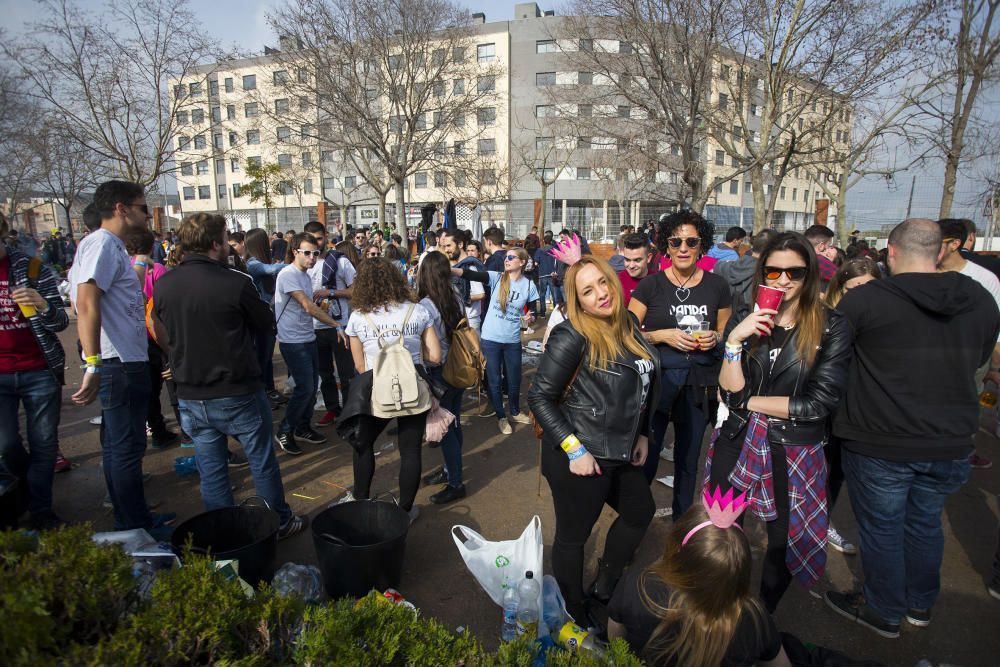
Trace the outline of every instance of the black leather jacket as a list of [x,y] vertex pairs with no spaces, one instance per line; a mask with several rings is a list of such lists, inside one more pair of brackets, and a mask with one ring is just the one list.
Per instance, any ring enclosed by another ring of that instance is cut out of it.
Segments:
[[[528,394],[528,404],[535,418],[544,430],[543,440],[548,446],[557,447],[569,435],[574,434],[595,458],[629,461],[639,435],[649,435],[653,411],[647,407],[657,405],[659,390],[659,368],[658,355],[642,338],[633,316],[635,338],[648,350],[652,364],[651,381],[645,410],[641,404],[642,381],[634,365],[611,361],[607,370],[596,369],[581,361],[589,351],[586,340],[567,320],[556,326],[549,336],[544,354]],[[578,366],[579,372],[563,403],[559,401]]]
[[[768,418],[769,441],[783,445],[813,445],[825,442],[829,433],[829,417],[836,408],[846,381],[848,368],[853,354],[853,333],[847,320],[838,312],[823,308],[827,319],[824,332],[813,364],[809,367],[799,356],[796,348],[798,329],[792,329],[769,374],[765,371],[769,365],[767,345],[759,345],[752,351],[749,341],[744,343],[742,366],[746,384],[740,392],[722,392],[723,398],[730,410],[730,415],[722,427],[722,435],[734,441],[747,425],[749,411],[731,406],[745,405],[750,396],[789,396],[789,419]],[[746,312],[732,318],[727,326],[726,337],[745,316]]]

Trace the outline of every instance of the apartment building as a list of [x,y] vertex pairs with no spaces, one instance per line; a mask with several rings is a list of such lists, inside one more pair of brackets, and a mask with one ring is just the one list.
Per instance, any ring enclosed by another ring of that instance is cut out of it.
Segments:
[[[569,54],[578,49],[596,49],[612,57],[633,47],[622,41],[581,39],[567,32],[570,22],[531,3],[516,4],[514,20],[488,23],[482,14],[474,15],[465,56],[491,74],[443,83],[490,90],[490,103],[468,108],[467,130],[453,129],[443,133],[431,160],[408,178],[401,203],[391,189],[384,198],[390,208],[400,204],[411,222],[418,219],[421,206],[457,199],[460,222],[471,217],[468,206],[479,201],[484,225],[493,222],[506,226],[510,235],[521,236],[534,224],[540,207],[548,227],[572,226],[597,239],[614,235],[621,224],[642,222],[681,206],[685,200],[679,169],[669,158],[678,149],[664,144],[662,163],[638,169],[622,141],[598,136],[599,128],[585,137],[565,121],[570,115],[616,118],[622,124],[637,115],[625,105],[589,104],[585,98],[588,87],[601,85],[592,72],[579,71]],[[287,65],[290,59],[269,48],[262,56],[203,66],[172,87],[178,103],[177,186],[184,212],[221,211],[240,226],[299,227],[304,220],[316,217],[321,202],[328,218],[344,217],[351,224],[367,225],[378,219],[379,197],[344,154],[322,136],[323,119],[310,113],[310,100],[288,98],[287,77],[309,76],[307,71]],[[776,225],[800,230],[812,223],[821,191],[805,170],[787,175],[779,188],[774,219]],[[750,178],[741,175],[715,186],[704,212],[720,228],[753,222]],[[261,201],[251,202],[245,190],[247,164],[279,164],[279,185],[269,212]],[[722,147],[706,138],[701,150],[707,182],[733,172],[733,160]],[[730,62],[719,62],[711,102],[720,107],[730,104],[738,74]],[[749,94],[740,127],[752,133],[759,127],[760,104]],[[835,135],[844,145],[849,141],[849,110]],[[559,101],[562,90],[573,91],[572,101]],[[280,52],[294,51],[295,45],[282,41]],[[427,126],[436,123],[428,112]]]

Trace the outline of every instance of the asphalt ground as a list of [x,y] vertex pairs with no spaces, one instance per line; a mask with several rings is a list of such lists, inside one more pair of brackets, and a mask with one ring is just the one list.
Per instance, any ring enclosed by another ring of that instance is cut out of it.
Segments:
[[[994,418],[984,411],[977,445],[981,454],[999,462],[992,470],[973,470],[969,482],[950,499],[943,520],[946,539],[941,594],[929,628],[919,629],[904,624],[900,639],[886,640],[830,611],[819,597],[823,590],[859,587],[861,572],[860,558],[830,550],[826,575],[812,592],[793,584],[776,613],[777,627],[813,644],[839,649],[853,658],[877,660],[888,665],[910,666],[927,657],[933,664],[1000,666],[1000,601],[990,598],[986,589],[997,541],[1000,483],[1000,442],[993,434]],[[549,489],[539,475],[538,446],[530,425],[515,425],[512,436],[500,435],[495,419],[463,414],[465,483],[470,495],[445,507],[431,504],[428,497],[440,487],[421,487],[416,502],[423,512],[409,530],[401,592],[426,615],[437,618],[450,628],[467,628],[489,648],[499,643],[501,614],[465,567],[451,536],[453,525],[469,526],[491,540],[515,539],[535,514],[541,518],[545,545],[545,568],[550,569],[548,550],[554,534],[554,517]],[[98,428],[88,421],[101,412],[97,402],[81,409],[68,401],[82,378],[74,358],[68,362],[60,436],[61,450],[76,464],[72,471],[55,476],[55,512],[70,522],[92,522],[96,530],[112,529],[111,511],[101,507],[106,490],[101,472]],[[327,445],[301,444],[306,453],[297,457],[278,455],[288,501],[296,512],[313,516],[343,496],[352,483],[351,448],[326,427]],[[192,455],[193,449],[175,447],[161,451],[147,450],[143,468],[153,476],[146,486],[147,499],[162,511],[178,512],[180,522],[202,511],[197,476],[179,477],[174,472],[174,458]],[[398,494],[399,454],[393,446],[378,455],[372,494]],[[278,544],[278,562],[317,563],[310,531]],[[647,565],[660,555],[670,518],[655,518],[637,554],[635,566]],[[607,507],[587,544],[587,572],[594,572],[614,511]],[[833,522],[844,535],[857,544],[856,528],[846,487],[833,514]],[[238,501],[255,493],[247,468],[229,471]],[[747,527],[758,563],[766,539],[762,524],[749,517]],[[423,474],[439,469],[442,461],[440,450],[423,446]],[[670,507],[671,489],[654,482],[653,493],[658,508]],[[67,351],[76,349],[75,324],[60,335]],[[276,352],[275,377],[282,386],[286,367]],[[376,444],[376,452],[393,442],[393,435],[384,433]],[[476,399],[466,393],[465,413],[477,412]],[[526,367],[522,390],[522,405],[533,370]],[[165,390],[161,400],[170,425],[173,421]],[[661,460],[660,475],[671,473],[672,464]]]

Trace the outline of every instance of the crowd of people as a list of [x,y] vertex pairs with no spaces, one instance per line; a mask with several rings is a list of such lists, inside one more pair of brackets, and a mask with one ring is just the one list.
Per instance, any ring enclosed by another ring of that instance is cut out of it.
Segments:
[[[1000,382],[1000,285],[992,259],[974,254],[974,226],[964,220],[906,220],[892,230],[885,249],[876,253],[855,235],[846,250],[834,247],[832,230],[816,224],[803,233],[730,229],[716,243],[714,225],[692,210],[673,213],[639,231],[624,228],[610,261],[597,258],[573,230],[531,232],[520,247],[492,227],[479,240],[454,227],[427,232],[418,257],[390,230],[363,230],[311,221],[300,232],[230,231],[222,215],[191,214],[166,239],[149,230],[150,214],[141,185],[114,180],[98,186],[67,276],[79,348],[66,354],[57,334],[70,324],[51,263],[29,256],[0,217],[0,468],[23,479],[29,527],[58,527],[52,499],[64,366],[79,356],[83,373],[73,404],[100,402],[102,467],[117,530],[143,528],[159,539],[169,535],[175,514],[151,511],[142,486],[148,427],[154,448],[193,442],[205,509],[234,505],[229,468],[248,465],[256,490],[280,516],[279,540],[297,534],[309,525],[286,501],[278,454],[297,456],[337,434],[353,448],[353,499],[369,499],[375,471],[375,439],[394,422],[399,450],[399,505],[415,521],[419,485],[441,485],[430,502],[445,505],[467,496],[462,470],[464,392],[475,387],[456,371],[458,353],[484,359],[487,401],[479,416],[494,417],[503,436],[528,437],[533,422],[555,510],[552,570],[573,618],[623,637],[653,664],[791,665],[772,616],[793,580],[810,587],[824,576],[828,547],[861,558],[863,591],[825,593],[831,610],[887,638],[899,637],[902,622],[926,628],[939,593],[944,537],[940,518],[946,502],[987,459],[973,451],[983,382]],[[674,461],[671,525],[661,558],[648,568],[629,567],[656,514],[651,488],[663,459]],[[767,539],[758,594],[752,592],[750,544],[741,527],[745,509],[765,523]],[[545,319],[544,352],[525,399],[521,400],[523,336]],[[616,512],[593,576],[585,575],[585,546],[606,504]],[[846,482],[860,540],[853,545],[830,524],[830,512]],[[436,432],[442,465],[422,478],[424,443]],[[276,345],[293,388],[288,399],[277,389],[273,360]],[[181,433],[170,432],[160,406],[165,386]],[[989,593],[1000,600],[1000,543]],[[17,413],[22,407],[27,427],[22,439]],[[317,393],[326,412],[314,414]]]

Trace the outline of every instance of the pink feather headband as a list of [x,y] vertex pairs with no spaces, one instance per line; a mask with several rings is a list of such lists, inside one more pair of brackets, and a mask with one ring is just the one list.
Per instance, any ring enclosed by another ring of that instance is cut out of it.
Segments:
[[571,238],[567,238],[566,242],[560,241],[555,244],[555,247],[548,251],[549,255],[568,266],[571,266],[580,260],[581,256],[581,243],[579,238],[574,232]]
[[742,531],[742,527],[735,521],[750,504],[745,501],[746,495],[745,491],[735,498],[733,496],[733,488],[729,489],[723,497],[720,487],[716,487],[714,493],[710,494],[708,488],[704,491],[702,499],[709,516],[709,520],[698,524],[687,533],[682,541],[682,546],[686,545],[693,535],[705,527],[713,525],[719,528],[726,529],[734,525]]

